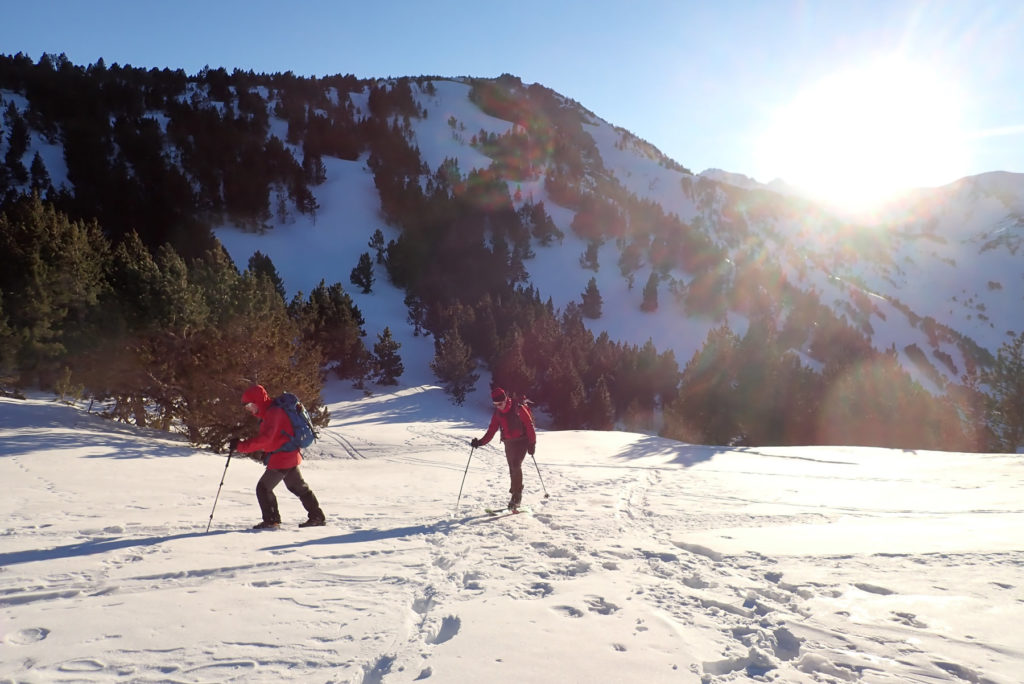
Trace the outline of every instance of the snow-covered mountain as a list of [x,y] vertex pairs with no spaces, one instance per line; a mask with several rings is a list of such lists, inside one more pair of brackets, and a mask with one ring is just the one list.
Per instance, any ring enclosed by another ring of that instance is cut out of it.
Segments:
[[[715,169],[695,175],[654,147],[571,101],[552,95],[579,118],[596,154],[586,172],[593,187],[610,187],[659,204],[666,212],[705,234],[729,256],[722,266],[733,280],[748,263],[777,266],[788,284],[811,293],[868,337],[876,350],[890,350],[924,387],[941,394],[947,382],[958,382],[971,357],[982,362],[997,351],[1009,332],[1020,332],[1024,284],[1018,262],[1024,175],[994,172],[939,188],[919,191],[879,213],[869,225],[847,221],[774,184],[765,186],[743,176]],[[641,311],[642,287],[651,272],[649,263],[626,275],[618,267],[622,246],[609,239],[599,248],[597,272],[580,264],[588,244],[570,229],[576,211],[551,200],[541,174],[507,183],[518,204],[541,201],[566,239],[550,246],[535,246],[536,257],[525,263],[532,284],[559,309],[578,299],[593,276],[604,301],[603,317],[586,323],[595,334],[606,331],[614,340],[641,345],[650,339],[660,352],[671,348],[683,364],[699,349],[710,330],[724,322],[743,336],[749,312],[732,311],[715,318],[688,311],[663,290],[661,305],[656,312]],[[392,239],[398,230],[384,222],[366,155],[355,161],[324,157],[327,181],[314,189],[320,208],[315,216],[273,217],[271,230],[256,235],[225,224],[215,232],[241,266],[256,249],[273,258],[290,294],[309,291],[321,280],[344,283],[375,229]],[[480,133],[503,135],[517,124],[488,114],[470,99],[470,80],[434,78],[412,80],[413,95],[422,115],[406,122],[426,168],[438,169],[445,160],[454,160],[463,175],[493,163],[473,142]],[[39,151],[56,187],[67,180],[59,143],[33,129],[25,163]],[[386,321],[393,322],[398,311],[379,266],[373,295],[352,295],[369,317],[368,335],[379,332],[374,310],[389,301]],[[370,115],[369,92],[343,93],[359,116]],[[287,123],[275,115],[273,102],[266,103],[273,136],[287,140]],[[695,276],[677,267],[663,279],[684,289]],[[3,101],[25,110],[29,103],[21,94],[2,90]],[[203,99],[206,91],[192,86],[189,97]],[[302,159],[301,145],[291,145],[292,154]],[[154,111],[153,119],[166,125],[166,118]]]
[[[964,180],[946,187],[921,191],[882,212],[872,224],[851,224],[790,193],[782,193],[742,176],[712,169],[696,176],[665,159],[654,147],[580,107],[606,173],[627,191],[655,202],[690,225],[699,225],[734,255],[753,252],[778,264],[793,285],[819,293],[821,301],[865,331],[877,350],[895,349],[903,365],[927,388],[941,393],[943,382],[958,381],[965,369],[964,351],[977,346],[994,355],[1010,331],[1022,330],[1024,283],[1017,258],[1024,174],[995,173]],[[614,339],[640,345],[650,339],[659,350],[673,349],[680,362],[688,360],[719,321],[691,314],[668,302],[656,312],[641,312],[641,287],[650,272],[649,264],[627,279],[617,267],[621,247],[610,241],[601,246],[596,273],[579,265],[588,243],[570,230],[574,212],[551,201],[540,178],[510,183],[510,192],[525,201],[542,202],[566,237],[562,244],[536,248],[536,257],[526,264],[532,283],[559,308],[577,300],[593,276],[605,302],[603,318],[586,322],[596,335],[606,330]],[[300,220],[259,237],[225,226],[216,233],[240,264],[257,248],[281,263],[297,264],[291,254],[303,251],[302,265],[282,268],[288,289],[307,291],[321,279],[344,281],[375,228],[391,238],[397,233],[380,219],[375,189],[365,161],[327,160],[328,182],[316,191],[321,208],[315,222]],[[434,80],[429,95],[418,88],[416,101],[428,114],[411,122],[416,146],[427,165],[435,169],[446,159],[455,159],[463,172],[489,167],[491,160],[470,144],[471,137],[481,131],[502,135],[515,125],[484,113],[469,97],[470,85],[457,80]],[[728,325],[741,336],[746,331],[746,317],[734,312],[727,316]],[[921,357],[907,350],[922,349],[932,369],[922,368]],[[685,284],[693,276],[680,270],[670,275]]]

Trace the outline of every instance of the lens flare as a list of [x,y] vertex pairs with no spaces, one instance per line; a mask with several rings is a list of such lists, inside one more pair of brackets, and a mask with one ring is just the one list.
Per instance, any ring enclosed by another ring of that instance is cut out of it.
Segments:
[[928,68],[890,57],[829,76],[803,90],[787,105],[779,110],[760,143],[761,165],[777,169],[782,179],[829,207],[853,213],[869,211],[903,191],[913,188],[943,184],[960,177],[967,166],[967,146],[961,118],[961,95],[953,85]]

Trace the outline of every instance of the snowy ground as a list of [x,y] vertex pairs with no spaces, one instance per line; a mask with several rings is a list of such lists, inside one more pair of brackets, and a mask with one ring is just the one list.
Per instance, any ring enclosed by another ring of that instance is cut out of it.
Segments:
[[[490,519],[481,508],[506,499],[507,475],[501,451],[493,445],[469,453],[468,440],[483,433],[487,407],[477,392],[463,410],[450,405],[436,388],[424,386],[357,399],[350,390],[333,390],[332,423],[302,468],[330,518],[325,528],[297,529],[303,510],[282,486],[278,492],[286,526],[278,531],[249,532],[259,515],[253,490],[262,466],[197,450],[161,434],[114,424],[43,398],[0,401],[0,681],[277,682],[599,683],[610,682],[1024,682],[1024,465],[1022,457],[833,447],[724,450],[629,433],[541,432],[536,460],[550,498],[545,499],[534,462],[526,461],[528,514]],[[209,534],[205,530],[222,475],[225,479]],[[466,472],[460,509],[453,510]]]

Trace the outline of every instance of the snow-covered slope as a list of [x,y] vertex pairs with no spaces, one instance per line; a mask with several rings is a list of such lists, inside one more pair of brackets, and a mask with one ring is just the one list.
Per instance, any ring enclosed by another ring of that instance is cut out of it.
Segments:
[[[714,169],[695,176],[665,161],[654,147],[582,109],[583,129],[593,137],[605,171],[628,192],[660,203],[666,213],[705,228],[714,237],[738,230],[747,235],[734,249],[759,252],[778,264],[793,285],[818,292],[822,302],[853,321],[852,297],[866,295],[873,307],[854,321],[880,350],[895,348],[904,366],[926,387],[941,393],[936,377],[958,382],[966,366],[960,336],[994,353],[1010,331],[1020,331],[1024,285],[1016,259],[1024,176],[996,173],[918,194],[878,216],[875,224],[851,224],[790,193],[778,193],[751,180]],[[701,346],[709,330],[722,322],[683,311],[664,291],[658,312],[641,312],[642,286],[651,271],[644,266],[629,280],[618,271],[619,246],[610,241],[600,247],[598,272],[581,267],[580,258],[588,244],[570,231],[574,212],[549,200],[540,177],[510,184],[510,195],[518,190],[524,201],[541,201],[566,237],[562,243],[535,249],[537,256],[526,264],[533,284],[560,308],[578,299],[593,276],[604,301],[602,319],[586,322],[594,333],[608,332],[613,339],[642,346],[649,338],[660,351],[671,349],[682,364]],[[381,228],[388,237],[394,234],[377,216],[372,180],[364,164],[329,160],[328,183],[316,190],[322,208],[312,229],[303,221],[258,237],[226,227],[216,233],[241,264],[256,248],[272,256],[291,291],[307,290],[322,278],[344,283],[374,229]],[[413,87],[428,117],[413,120],[414,139],[427,166],[435,169],[447,158],[456,159],[463,174],[491,163],[469,143],[480,130],[501,135],[513,124],[485,114],[469,99],[469,84],[438,79],[431,94]],[[908,346],[923,350],[934,370],[925,373],[908,355]],[[958,334],[931,336],[922,321],[928,317]],[[740,336],[747,330],[745,317],[731,314],[726,321]],[[684,284],[693,276],[677,269],[668,275]],[[300,249],[307,253],[299,265],[290,255]],[[378,288],[384,292],[386,275],[378,268]],[[357,302],[369,310],[375,302],[356,296]]]
[[1024,651],[1017,628],[1024,618],[1024,469],[1016,456],[846,448],[729,449],[694,446],[632,433],[541,432],[536,459],[525,468],[527,514],[493,519],[481,509],[508,496],[505,459],[494,445],[470,452],[467,441],[483,432],[487,402],[457,409],[432,385],[378,392],[368,399],[336,383],[325,394],[333,419],[302,468],[329,517],[328,527],[297,529],[302,507],[282,486],[278,492],[285,526],[279,531],[250,532],[258,514],[253,488],[263,468],[252,461],[203,453],[158,433],[121,426],[52,401],[0,399],[0,473],[6,488],[0,506],[0,681],[256,682],[313,681],[357,684],[519,682],[737,682],[760,676],[784,682],[1018,682]]

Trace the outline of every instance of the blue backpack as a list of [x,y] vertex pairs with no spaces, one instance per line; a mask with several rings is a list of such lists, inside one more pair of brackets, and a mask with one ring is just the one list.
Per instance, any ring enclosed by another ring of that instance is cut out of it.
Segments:
[[290,421],[293,429],[293,435],[288,435],[283,430],[282,433],[289,436],[289,440],[274,452],[299,450],[311,446],[318,437],[313,426],[310,415],[296,395],[289,392],[285,392],[271,401],[271,405],[283,409]]

